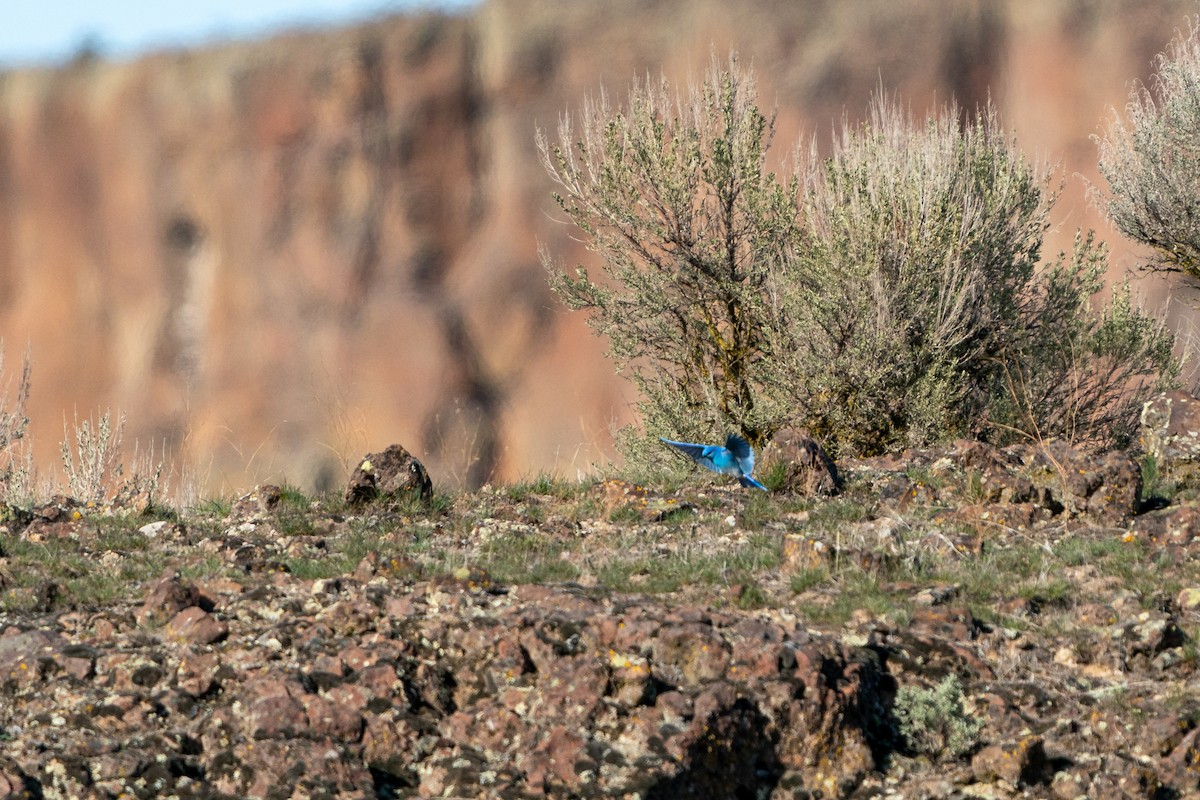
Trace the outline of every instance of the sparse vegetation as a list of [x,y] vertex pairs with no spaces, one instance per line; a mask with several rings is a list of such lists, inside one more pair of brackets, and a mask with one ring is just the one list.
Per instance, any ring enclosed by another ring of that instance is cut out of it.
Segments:
[[1179,272],[1200,281],[1200,197],[1195,180],[1200,170],[1200,18],[1191,19],[1186,35],[1181,33],[1157,59],[1157,71],[1150,86],[1135,85],[1125,109],[1125,119],[1115,113],[1104,136],[1098,137],[1100,170],[1109,185],[1109,193],[1100,199],[1114,223],[1125,235],[1152,248],[1151,268]]
[[125,416],[119,413],[114,422],[111,410],[107,410],[97,419],[79,420],[77,413],[72,426],[64,425],[64,439],[60,444],[61,461],[70,496],[94,508],[106,505],[126,509],[149,510],[159,501],[164,490],[163,462],[155,459],[153,449],[145,452],[135,449],[132,473],[127,476],[122,456]]
[[120,450],[122,443],[125,420],[124,414],[118,415],[114,426],[111,411],[106,410],[98,421],[90,419],[79,420],[77,412],[71,428],[64,422],[64,439],[61,444],[62,464],[71,496],[91,505],[100,505],[106,501],[114,483],[123,472]]
[[983,719],[971,715],[964,710],[962,685],[957,676],[951,672],[936,686],[929,688],[907,685],[901,687],[896,695],[894,710],[900,731],[912,752],[929,756],[932,760],[955,759],[969,753],[976,745],[984,725]]
[[[11,384],[6,385],[0,399],[0,487],[4,503],[18,503],[29,500],[33,493],[32,483],[35,473],[30,450],[17,447],[24,438],[29,425],[28,403],[31,386],[31,367],[29,357],[26,352],[14,394]],[[0,375],[4,369],[4,351],[0,345]]]
[[1152,453],[1144,453],[1139,462],[1142,478],[1142,486],[1140,500],[1145,504],[1169,503],[1177,489],[1175,482],[1165,475],[1157,456]]
[[772,122],[758,107],[754,76],[732,59],[726,67],[714,62],[702,85],[677,98],[665,80],[634,84],[626,108],[614,109],[605,95],[585,101],[578,127],[564,117],[556,144],[537,134],[544,164],[561,189],[554,199],[600,257],[608,281],[593,281],[582,266],[569,276],[544,252],[553,287],[571,308],[591,311],[590,321],[610,342],[610,355],[641,389],[645,435],[626,429],[621,443],[629,461],[639,467],[659,458],[652,449],[659,434],[701,440],[735,429],[759,444],[785,423],[803,424],[836,456],[867,455],[977,434],[999,441],[1058,437],[1102,447],[1130,444],[1144,398],[1177,376],[1170,335],[1134,307],[1126,288],[1097,312],[1091,306],[1108,264],[1105,250],[1088,234],[1078,235],[1073,251],[1042,263],[1042,241],[1054,200],[1049,174],[1024,159],[990,108],[962,127],[952,106],[919,122],[881,97],[863,126],[846,125],[829,158],[802,152],[789,179],[767,171]]

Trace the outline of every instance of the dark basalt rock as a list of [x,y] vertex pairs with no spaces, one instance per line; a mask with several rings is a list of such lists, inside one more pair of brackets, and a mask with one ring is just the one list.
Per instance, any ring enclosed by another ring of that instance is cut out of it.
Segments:
[[395,501],[407,496],[417,496],[426,501],[432,494],[432,483],[424,466],[402,446],[393,444],[381,452],[368,454],[358,465],[351,476],[344,494],[347,504],[358,505],[378,500]]

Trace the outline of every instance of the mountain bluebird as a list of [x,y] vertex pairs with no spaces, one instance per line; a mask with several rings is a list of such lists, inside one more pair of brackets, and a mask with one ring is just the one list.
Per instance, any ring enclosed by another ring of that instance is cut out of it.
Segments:
[[754,487],[766,491],[766,487],[751,476],[754,466],[754,452],[745,438],[730,433],[724,446],[695,444],[675,441],[660,437],[663,442],[683,452],[699,465],[718,473],[736,476],[743,487]]

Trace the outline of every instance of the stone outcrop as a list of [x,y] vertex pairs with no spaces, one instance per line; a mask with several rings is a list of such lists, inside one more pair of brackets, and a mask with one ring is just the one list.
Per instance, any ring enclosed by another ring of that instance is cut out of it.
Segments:
[[[703,68],[711,52],[736,48],[758,73],[763,103],[777,106],[780,160],[800,135],[826,143],[833,120],[862,116],[875,89],[895,92],[917,112],[953,97],[967,110],[991,97],[1028,152],[1062,161],[1068,184],[1047,249],[1066,248],[1077,225],[1108,231],[1084,199],[1082,177],[1097,181],[1092,134],[1194,9],[1187,2],[1109,3],[1082,10],[1068,0],[985,2],[667,2],[561,3],[548,0],[491,0],[461,17],[419,13],[337,30],[288,33],[263,41],[157,53],[124,63],[84,57],[60,67],[6,73],[0,88],[0,337],[18,353],[28,344],[33,357],[32,431],[41,462],[53,462],[69,409],[119,408],[128,414],[127,442],[164,443],[191,481],[222,492],[268,478],[327,488],[339,485],[357,454],[404,440],[439,481],[472,485],[555,469],[573,472],[608,457],[610,423],[627,421],[632,390],[602,357],[603,346],[549,294],[537,256],[539,242],[568,264],[588,257],[552,213],[549,181],[537,162],[532,135],[603,86],[617,99],[633,76],[662,70],[680,82]],[[1118,268],[1131,260],[1118,246]]]
[[789,429],[777,432],[762,453],[762,463],[770,468],[778,468],[782,471],[781,489],[797,494],[829,496],[837,494],[842,487],[836,464],[820,444],[804,430]]
[[393,444],[381,452],[369,454],[362,459],[351,475],[344,494],[347,504],[356,505],[376,501],[395,502],[411,496],[427,501],[432,493],[432,483],[423,465],[402,446]]
[[[774,622],[692,608],[673,610],[631,599],[604,600],[563,588],[482,589],[460,582],[338,581],[281,583],[250,592],[235,584],[216,592],[215,616],[192,604],[163,626],[146,617],[136,624],[121,612],[62,618],[0,635],[0,676],[5,697],[0,725],[25,732],[0,765],[0,781],[63,796],[182,794],[200,787],[242,797],[287,797],[272,788],[321,789],[341,797],[375,797],[404,788],[422,797],[580,796],[713,797],[732,790],[755,795],[770,787],[822,787],[827,796],[844,796],[877,767],[872,750],[887,689],[877,654]],[[149,589],[142,607],[160,605],[169,576]],[[276,656],[262,660],[265,641]]]
[[1179,464],[1195,464],[1200,461],[1200,401],[1190,393],[1180,390],[1174,390],[1159,394],[1144,405],[1141,417],[1143,445],[1147,453],[1159,460],[1164,467]]

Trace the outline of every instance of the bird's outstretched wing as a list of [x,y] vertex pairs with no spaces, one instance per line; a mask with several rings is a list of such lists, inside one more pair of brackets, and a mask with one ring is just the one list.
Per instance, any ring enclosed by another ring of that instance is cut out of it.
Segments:
[[661,441],[679,450],[687,455],[695,462],[711,470],[718,471],[713,459],[714,452],[719,448],[709,445],[705,445],[675,441],[660,437]]

